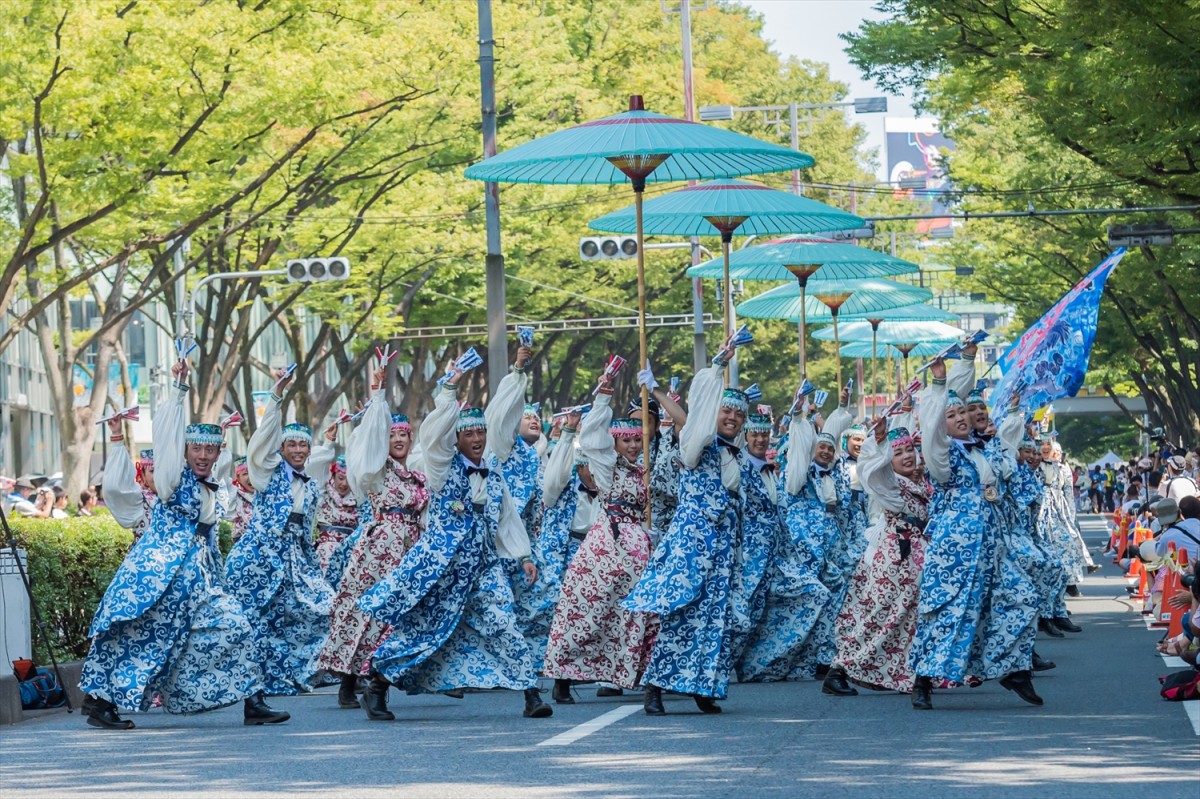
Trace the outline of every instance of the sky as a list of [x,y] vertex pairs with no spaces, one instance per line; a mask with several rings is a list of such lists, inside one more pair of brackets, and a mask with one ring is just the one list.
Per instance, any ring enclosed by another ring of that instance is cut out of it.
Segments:
[[[838,38],[838,34],[855,30],[863,20],[882,19],[886,16],[874,10],[874,0],[741,0],[745,4],[764,16],[763,35],[778,53],[830,64],[831,78],[850,86],[849,99],[886,96],[885,92],[864,78],[851,63],[843,50],[845,42]],[[884,161],[884,117],[914,117],[910,96],[888,96],[888,114],[859,115],[857,120],[868,132],[867,147],[879,148],[878,161]],[[879,179],[886,179],[885,167],[880,165]]]

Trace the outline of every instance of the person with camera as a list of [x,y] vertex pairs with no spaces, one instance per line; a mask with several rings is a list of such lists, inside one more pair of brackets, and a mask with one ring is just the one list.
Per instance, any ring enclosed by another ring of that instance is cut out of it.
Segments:
[[50,518],[53,503],[46,501],[46,496],[51,490],[47,488],[36,488],[28,477],[21,477],[16,480],[8,497],[8,502],[12,513],[27,518]]
[[1174,500],[1178,503],[1185,497],[1197,497],[1200,493],[1195,482],[1185,474],[1187,464],[1184,457],[1180,455],[1173,455],[1167,459],[1165,480],[1161,484],[1161,490],[1166,498]]

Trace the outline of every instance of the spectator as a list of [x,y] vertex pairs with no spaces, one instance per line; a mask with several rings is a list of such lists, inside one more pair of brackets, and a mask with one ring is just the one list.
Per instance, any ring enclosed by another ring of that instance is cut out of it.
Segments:
[[51,510],[50,517],[57,519],[65,519],[70,517],[66,510],[68,503],[68,498],[65,489],[60,485],[54,485],[47,494],[46,499],[50,506]]
[[1089,497],[1093,513],[1100,513],[1103,509],[1103,489],[1102,474],[1098,465],[1091,467],[1089,474]]
[[1189,477],[1184,474],[1186,467],[1186,461],[1182,456],[1174,455],[1167,460],[1167,469],[1165,485],[1161,488],[1165,497],[1179,502],[1185,497],[1195,497],[1200,493],[1195,482]]
[[1156,533],[1155,553],[1160,558],[1166,555],[1169,544],[1174,543],[1177,551],[1184,550],[1188,551],[1189,562],[1195,562],[1200,556],[1200,500],[1193,496],[1185,498],[1178,503],[1170,498],[1160,501],[1154,508],[1159,529]]
[[1111,513],[1114,509],[1114,499],[1117,490],[1116,485],[1116,472],[1113,464],[1109,462],[1106,466],[1102,474],[1102,486],[1104,497],[1104,510]]
[[51,506],[47,503],[41,503],[42,492],[36,489],[29,477],[20,477],[15,482],[12,490],[7,499],[13,513],[21,516],[33,518],[46,518],[50,516]]
[[94,511],[97,504],[97,498],[95,493],[90,489],[85,489],[80,493],[78,509],[76,515],[82,517],[91,517],[95,515]]

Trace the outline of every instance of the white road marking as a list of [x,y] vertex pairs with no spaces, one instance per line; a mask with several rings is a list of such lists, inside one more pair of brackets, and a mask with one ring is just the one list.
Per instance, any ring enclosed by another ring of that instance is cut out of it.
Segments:
[[537,746],[563,746],[571,744],[643,709],[639,703],[620,706],[589,721],[583,723],[565,732],[538,743]]

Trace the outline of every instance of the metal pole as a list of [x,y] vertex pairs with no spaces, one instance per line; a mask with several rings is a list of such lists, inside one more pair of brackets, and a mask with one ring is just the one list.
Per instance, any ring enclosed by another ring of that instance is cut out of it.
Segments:
[[[797,103],[789,103],[790,132],[791,150],[799,152],[799,137],[798,124]],[[800,181],[800,171],[797,169],[792,171],[792,190],[795,195],[800,196],[803,194]]]
[[[640,357],[639,363],[645,364],[648,358],[648,344],[646,324],[646,294],[643,243],[643,204],[644,180],[634,182],[635,199],[636,231],[638,243],[637,261],[638,273],[638,310]],[[650,479],[651,469],[651,444],[650,437],[647,433],[649,428],[649,392],[646,386],[641,385],[641,395],[643,434],[642,438],[644,473],[644,483],[646,490],[646,525],[649,530],[653,524],[651,505]]]
[[[689,121],[695,121],[695,110],[693,76],[693,64],[690,25],[690,0],[680,0],[683,72],[684,118]],[[704,311],[703,302],[704,294],[702,278],[694,278],[692,283],[693,331],[693,346],[694,368],[696,373],[707,366],[705,331],[703,321]],[[693,236],[690,240],[691,246],[691,265],[697,265],[701,262],[700,238]],[[695,181],[690,181],[688,185],[695,185]]]
[[[497,183],[486,182],[485,187],[485,212],[487,253],[485,259],[488,336],[488,364],[489,388],[494,391],[508,370],[508,350],[506,334],[506,294],[504,262],[501,250],[499,210],[499,188]],[[496,155],[496,124],[494,70],[494,45],[491,0],[477,0],[479,31],[479,51],[483,152],[484,160]]]

